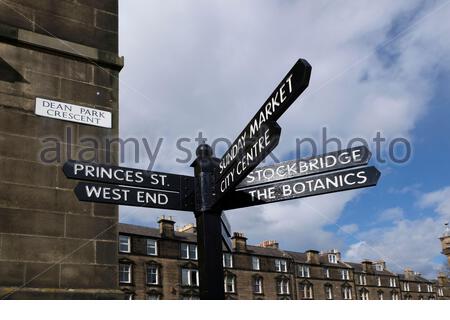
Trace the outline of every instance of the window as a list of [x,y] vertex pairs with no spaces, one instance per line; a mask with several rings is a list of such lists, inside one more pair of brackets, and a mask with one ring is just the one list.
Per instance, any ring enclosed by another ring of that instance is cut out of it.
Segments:
[[376,265],[375,263],[375,269],[378,271],[383,271],[384,269],[382,264],[377,263]]
[[352,298],[352,290],[351,286],[344,286],[342,287],[342,291],[343,299],[346,300],[351,300]]
[[410,291],[409,283],[405,282],[404,281],[403,286],[404,291]]
[[299,286],[299,292],[301,299],[313,299],[313,288],[312,284],[308,283],[300,283]]
[[443,297],[444,296],[443,289],[442,288],[438,288],[438,296]]
[[191,269],[183,268],[182,271],[182,285],[185,286],[198,286],[199,284],[199,277],[198,270],[196,269]]
[[349,270],[343,269],[341,269],[341,276],[342,280],[347,280],[351,279],[349,277]]
[[337,258],[336,254],[328,254],[328,261],[331,263],[337,263]]
[[432,285],[427,284],[427,291],[429,292],[433,292],[433,290]]
[[289,280],[287,279],[278,279],[277,282],[277,293],[280,294],[289,294]]
[[363,300],[369,300],[369,293],[367,289],[361,289],[360,292],[360,299]]
[[224,253],[223,256],[223,266],[227,268],[232,268],[233,266],[233,262],[232,255],[229,253]]
[[260,277],[255,277],[254,280],[254,293],[261,294],[263,292],[262,283],[262,278]]
[[330,278],[330,270],[328,268],[324,268],[324,274],[325,278]]
[[130,253],[130,237],[128,236],[120,235],[119,238],[119,251],[125,253]]
[[156,256],[157,254],[157,241],[153,239],[147,239],[147,246],[146,244],[147,250],[147,255],[151,255]]
[[380,300],[384,300],[384,295],[383,291],[378,291],[378,299]]
[[252,269],[255,270],[260,270],[260,259],[257,257],[252,257]]
[[154,265],[147,265],[146,270],[146,274],[147,284],[157,285],[158,283],[158,275],[159,273],[158,266]]
[[134,298],[134,294],[132,293],[126,293],[125,296],[125,300],[133,300]]
[[379,286],[383,285],[381,283],[381,277],[377,277],[377,285]]
[[390,287],[396,287],[396,279],[394,278],[390,278]]
[[131,265],[129,264],[119,264],[119,282],[122,283],[131,283]]
[[310,271],[309,266],[303,265],[299,265],[298,268],[298,276],[303,277],[310,277]]
[[148,294],[146,297],[147,300],[160,300],[160,295],[158,294]]
[[421,285],[419,284],[417,284],[417,288],[418,292],[421,292]]
[[362,285],[367,285],[366,276],[361,274],[359,276],[359,284]]
[[391,299],[394,300],[398,300],[399,298],[398,293],[396,292],[392,292],[391,295]]
[[193,244],[189,244],[183,243],[181,245],[181,257],[182,259],[186,259],[197,260],[197,245]]
[[275,270],[279,272],[287,272],[287,264],[286,260],[278,259],[276,259],[275,262]]
[[235,276],[233,275],[226,275],[224,278],[224,284],[225,292],[228,293],[234,293],[235,291]]
[[332,300],[333,298],[332,286],[330,285],[326,285],[324,286],[325,290],[325,296],[327,300]]

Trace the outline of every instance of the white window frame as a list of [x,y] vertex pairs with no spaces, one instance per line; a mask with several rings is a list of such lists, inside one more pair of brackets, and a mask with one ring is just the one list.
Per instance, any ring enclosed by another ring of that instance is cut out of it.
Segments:
[[420,282],[418,285],[417,283],[417,288],[418,292],[422,292],[421,286]]
[[360,285],[367,285],[367,281],[366,276],[367,275],[361,274],[359,276],[359,281]]
[[380,264],[375,264],[375,270],[380,271],[384,271],[383,266]]
[[325,295],[327,300],[333,300],[333,287],[330,285],[325,285]]
[[263,283],[262,278],[260,277],[256,277],[252,280],[254,280],[253,287],[254,293],[261,294],[263,293],[263,287],[262,289]]
[[160,294],[147,294],[146,296],[146,300],[160,300]]
[[255,270],[260,270],[260,258],[255,256],[252,256],[252,269]]
[[369,294],[368,290],[363,290],[360,292],[361,296],[361,300],[369,300]]
[[[198,259],[198,255],[197,246],[196,244],[182,243],[181,242],[180,251],[181,249],[180,255],[182,259],[189,260],[196,260]],[[195,257],[192,257],[191,254],[191,248],[195,248],[194,253],[195,251]],[[186,248],[186,256],[183,256],[183,248]]]
[[308,283],[300,283],[300,286],[303,286],[303,290],[302,291],[300,287],[299,290],[300,292],[301,290],[303,297],[303,299],[313,299],[313,288],[312,284]]
[[275,270],[278,272],[287,272],[287,261],[283,259],[276,259],[275,262]]
[[[159,267],[156,265],[152,264],[148,264],[147,266],[146,264],[146,284],[153,285],[158,285],[159,283]],[[156,277],[156,281],[155,283],[149,282],[148,272],[149,268],[154,268],[156,271],[155,275]]]
[[[119,263],[119,282],[122,283],[131,283],[132,281],[132,268],[131,264],[125,263]],[[124,272],[128,274],[128,280],[124,281],[121,281],[121,274],[125,273]],[[122,268],[126,268],[128,270],[126,270]]]
[[379,293],[378,291],[378,299],[380,300],[384,300],[384,292],[380,291]]
[[350,280],[349,271],[348,269],[341,269],[341,276],[342,280]]
[[[183,286],[198,287],[199,285],[199,274],[198,269],[188,268],[183,268],[181,269],[182,277],[182,284]],[[187,275],[187,283],[183,283],[183,275],[184,271]],[[195,273],[195,278],[196,283],[194,284],[192,280],[192,274]]]
[[310,276],[310,271],[309,266],[305,265],[299,265],[298,267],[299,273],[298,273],[300,277],[309,278]]
[[326,278],[330,278],[330,272],[329,268],[325,268],[325,276]]
[[331,264],[332,263],[336,264],[337,262],[337,255],[335,254],[328,254],[328,260]]
[[231,253],[223,253],[223,267],[228,268],[233,268],[233,257]]
[[442,288],[438,288],[438,296],[443,297],[444,296],[443,289]]
[[350,286],[344,286],[343,289],[343,296],[344,300],[352,300],[352,287]]
[[433,290],[432,285],[428,284],[427,285],[427,290],[429,293],[433,292]]
[[390,280],[390,287],[396,287],[396,279],[393,277],[391,277]]
[[409,283],[408,282],[404,282],[403,284],[403,288],[405,292],[406,291],[409,292],[410,290]]
[[[131,251],[131,237],[129,236],[123,235],[119,235],[119,252],[124,253],[130,253]],[[121,247],[122,245],[126,245],[127,249],[126,250],[122,250]],[[125,239],[126,237],[126,243],[123,243],[122,240]]]
[[[158,243],[156,239],[147,239],[146,242],[146,249],[147,255],[153,256],[157,256],[158,254]],[[151,248],[154,247],[154,253],[151,253],[149,249]],[[153,245],[148,245],[151,243],[153,243]]]
[[[229,274],[224,276],[224,289],[226,293],[235,293],[235,276]],[[228,284],[232,285],[231,286],[230,290],[228,290]]]
[[377,286],[381,287],[382,286],[381,283],[381,278],[379,275],[377,278]]
[[393,292],[395,293],[392,293],[392,300],[399,300],[399,296],[397,292]]
[[280,294],[289,294],[290,292],[289,284],[289,280],[287,279],[279,279],[276,281],[277,289],[277,293]]

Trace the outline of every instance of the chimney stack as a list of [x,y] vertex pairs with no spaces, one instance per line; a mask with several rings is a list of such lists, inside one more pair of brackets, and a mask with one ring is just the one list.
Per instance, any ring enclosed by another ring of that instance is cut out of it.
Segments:
[[406,281],[407,280],[413,280],[415,278],[415,274],[413,270],[409,268],[405,268],[407,269],[404,269],[404,273]]
[[314,264],[320,264],[319,257],[319,251],[313,250],[308,250],[307,252],[306,250],[307,259],[307,263]]
[[259,244],[260,247],[269,248],[273,248],[278,249],[279,247],[279,243],[275,240],[265,240]]
[[190,233],[195,234],[197,233],[197,229],[196,226],[192,223],[185,225],[176,229],[177,232]]
[[364,260],[363,262],[362,260],[362,267],[364,272],[369,273],[373,273],[373,265],[372,261],[368,260]]
[[246,251],[247,249],[247,239],[244,235],[243,233],[235,232],[234,231],[232,238],[232,244],[233,250],[238,251]]
[[450,233],[449,222],[445,223],[445,230],[441,238],[440,239],[442,247],[442,254],[444,254],[447,258],[448,266],[450,269]]
[[437,276],[438,283],[439,285],[444,287],[448,286],[448,278],[445,272],[439,272],[438,277]]
[[171,216],[167,217],[163,215],[158,221],[159,224],[160,234],[162,238],[174,238],[175,234],[174,230],[175,220],[174,222]]

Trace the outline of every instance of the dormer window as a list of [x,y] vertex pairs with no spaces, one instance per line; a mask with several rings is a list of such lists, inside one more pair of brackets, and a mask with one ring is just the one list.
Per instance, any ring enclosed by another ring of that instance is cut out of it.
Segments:
[[337,263],[337,258],[336,254],[328,254],[328,261],[331,263]]

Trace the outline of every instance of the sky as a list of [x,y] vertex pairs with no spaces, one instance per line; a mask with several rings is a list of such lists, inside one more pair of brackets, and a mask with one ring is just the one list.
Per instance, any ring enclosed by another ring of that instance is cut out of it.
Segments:
[[[323,251],[338,248],[345,260],[356,262],[366,259],[385,260],[389,269],[396,272],[409,268],[433,278],[445,265],[439,242],[446,221],[450,220],[449,120],[450,40],[450,1],[214,1],[122,1],[120,5],[120,55],[125,56],[125,66],[120,75],[120,137],[146,139],[156,156],[152,160],[141,147],[137,162],[132,149],[127,151],[123,164],[131,167],[192,175],[193,171],[189,166],[193,159],[177,146],[177,139],[184,138],[182,146],[194,153],[198,143],[195,139],[200,133],[211,143],[218,138],[234,139],[269,96],[298,58],[304,58],[313,66],[309,87],[278,121],[282,129],[281,141],[273,154],[281,161],[309,155],[307,146],[296,152],[296,140],[313,138],[321,151],[323,138],[322,129],[326,128],[328,137],[338,137],[345,145],[353,138],[363,138],[375,155],[377,149],[373,139],[378,131],[386,140],[380,147],[381,158],[372,157],[370,163],[383,173],[376,187],[288,201],[226,212],[234,231],[243,232],[252,245],[268,239],[278,240],[282,249],[300,251],[311,249]],[[119,219],[123,222],[156,227],[159,215],[171,215],[180,227],[195,220],[192,213],[121,206]],[[400,138],[408,140],[412,155],[403,164],[388,156],[391,148],[398,160],[406,154],[404,144],[394,143]],[[215,155],[220,157],[225,150],[224,144],[218,144]],[[337,148],[330,142],[329,149]]]

